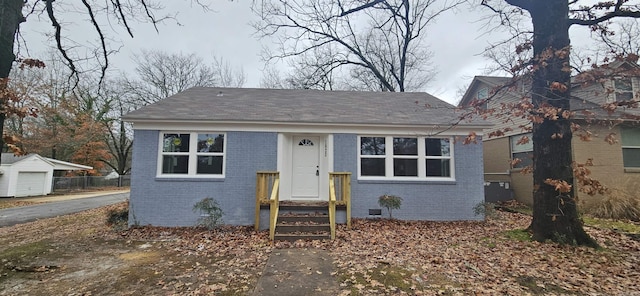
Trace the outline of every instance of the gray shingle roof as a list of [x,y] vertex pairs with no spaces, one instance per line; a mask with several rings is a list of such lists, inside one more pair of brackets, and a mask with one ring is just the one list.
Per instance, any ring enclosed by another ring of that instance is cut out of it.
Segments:
[[[127,121],[216,121],[230,121],[292,123],[374,124],[411,125],[429,125],[446,124],[456,122],[459,116],[454,106],[426,93],[417,93],[338,91],[306,90],[288,89],[222,88],[195,87],[176,94],[158,102],[129,113],[122,118]],[[460,125],[487,125],[487,122],[477,121],[471,123],[465,122]]]
[[32,154],[26,155],[17,156],[12,153],[2,153],[1,155],[0,162],[3,164],[12,164],[19,161],[31,156],[32,156]]

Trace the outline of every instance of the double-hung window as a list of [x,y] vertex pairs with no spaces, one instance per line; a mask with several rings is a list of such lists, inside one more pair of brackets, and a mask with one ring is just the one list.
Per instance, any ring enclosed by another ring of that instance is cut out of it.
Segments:
[[636,127],[635,128],[629,127],[621,127],[621,136],[622,144],[623,162],[625,168],[640,168],[640,128]]
[[[529,166],[533,164],[533,148],[532,133],[523,134],[512,136],[510,138],[511,158],[512,160],[519,159],[520,161],[516,163],[512,161],[513,168],[523,168]],[[523,137],[527,137],[530,141],[522,141]]]
[[477,91],[477,95],[476,96],[477,100],[481,101],[485,100],[484,104],[482,106],[481,104],[481,109],[485,110],[488,109],[488,102],[486,102],[489,96],[489,92],[488,88],[484,87]]
[[616,102],[624,101],[628,101],[633,99],[634,95],[633,86],[633,82],[631,78],[627,77],[618,78],[614,79],[615,99]]
[[210,177],[220,177],[224,175],[225,161],[225,134],[213,132],[197,133],[176,133],[166,132],[161,134],[160,176],[187,176]]
[[409,137],[377,136],[359,136],[359,179],[368,179],[417,180],[454,180],[453,168],[452,139],[441,137]]

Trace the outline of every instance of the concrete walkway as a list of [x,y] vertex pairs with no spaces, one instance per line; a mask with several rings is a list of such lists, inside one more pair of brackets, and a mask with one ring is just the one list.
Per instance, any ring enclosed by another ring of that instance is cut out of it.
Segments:
[[252,295],[283,296],[314,295],[340,295],[341,290],[337,280],[332,274],[334,272],[332,259],[327,251],[319,249],[279,249],[273,251]]
[[14,201],[22,201],[39,202],[39,204],[19,207],[9,208],[0,210],[0,227],[9,226],[34,221],[40,219],[49,218],[78,212],[103,206],[122,202],[129,199],[129,190],[121,190],[119,191],[105,191],[89,193],[68,195],[21,198],[14,199]]

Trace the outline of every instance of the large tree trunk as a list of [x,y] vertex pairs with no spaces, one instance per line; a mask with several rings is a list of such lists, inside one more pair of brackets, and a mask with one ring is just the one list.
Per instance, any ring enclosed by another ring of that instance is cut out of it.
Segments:
[[[563,181],[573,185],[572,154],[570,120],[560,116],[556,119],[547,117],[542,112],[537,114],[545,119],[541,122],[534,122],[533,128],[534,166],[533,219],[530,227],[535,241],[544,241],[548,240],[568,244],[597,246],[596,242],[585,232],[578,214],[574,189],[574,185],[569,192],[562,192],[544,181],[548,179]],[[569,49],[568,0],[546,0],[544,1],[529,1],[531,5],[528,9],[532,18],[534,29],[533,49],[535,58],[532,76],[532,101],[536,109],[545,106],[569,110],[570,86]]]
[[3,95],[7,85],[6,80],[9,76],[15,57],[13,51],[15,36],[19,26],[24,20],[22,13],[22,8],[24,4],[23,0],[0,0],[0,81],[0,96],[0,150],[4,150],[4,138],[3,140],[4,122],[6,117],[5,110],[6,99]]

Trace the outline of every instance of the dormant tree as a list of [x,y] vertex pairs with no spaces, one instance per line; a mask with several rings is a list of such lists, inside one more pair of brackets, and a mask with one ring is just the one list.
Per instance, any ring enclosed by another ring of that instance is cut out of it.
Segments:
[[[157,2],[146,0],[123,1],[119,0],[107,1],[61,1],[47,0],[35,1],[13,0],[0,0],[0,132],[3,136],[0,140],[0,147],[4,147],[4,120],[7,114],[7,106],[11,106],[12,96],[7,89],[7,80],[14,64],[18,61],[29,66],[42,66],[41,62],[22,56],[19,50],[27,45],[16,46],[15,41],[19,39],[18,34],[21,23],[41,17],[46,18],[51,25],[50,37],[51,44],[55,47],[62,57],[71,74],[70,78],[74,84],[79,81],[80,75],[84,70],[80,65],[91,64],[90,68],[97,68],[100,73],[100,82],[104,78],[109,64],[109,57],[119,46],[110,47],[118,34],[122,33],[134,37],[133,24],[142,22],[151,23],[154,27],[160,22],[173,16],[161,14],[163,7]],[[85,35],[82,42],[74,37],[73,25],[83,26],[91,29],[93,36],[87,42]],[[70,22],[67,17],[72,18],[71,14],[82,17]]]
[[[570,100],[571,80],[571,51],[569,31],[570,26],[589,26],[592,31],[607,34],[609,22],[615,18],[640,18],[640,5],[637,1],[619,0],[606,2],[555,0],[540,1],[532,0],[483,0],[479,4],[493,11],[496,15],[495,22],[518,29],[520,17],[527,14],[532,24],[532,40],[517,47],[519,52],[532,49],[531,58],[516,65],[520,69],[526,69],[531,77],[530,117],[533,121],[534,155],[533,160],[534,200],[533,220],[530,226],[535,240],[542,241],[550,240],[563,243],[594,246],[598,245],[584,230],[575,204],[574,178],[571,141],[573,133],[571,122]],[[346,10],[347,15],[368,10],[388,1],[376,0],[365,4],[359,3]],[[615,104],[630,106],[638,102],[619,102]],[[527,34],[522,32],[513,31],[517,34]]]
[[123,91],[118,83],[112,82],[107,84],[103,92],[99,93],[103,98],[103,102],[108,103],[110,111],[106,115],[102,123],[105,125],[106,133],[103,137],[110,155],[108,159],[103,159],[103,162],[114,171],[120,175],[125,175],[129,173],[131,169],[131,162],[133,139],[133,131],[130,123],[125,122],[120,118],[127,113],[135,109],[135,107],[129,103]]
[[[315,51],[325,51],[329,47],[333,54],[331,58],[316,59],[310,66],[315,74],[321,76],[335,73],[354,79],[364,78],[365,83],[359,84],[357,88],[368,87],[372,90],[393,91],[420,90],[433,76],[434,72],[429,63],[430,54],[424,41],[428,27],[438,16],[459,5],[461,1],[412,0],[382,1],[377,0],[364,4],[360,1],[307,0],[301,1],[268,0],[255,2],[254,11],[262,19],[253,25],[262,38],[278,38],[279,50],[267,53],[267,60],[282,59],[299,56]],[[323,81],[319,78],[310,78],[309,81]]]
[[284,76],[273,65],[268,65],[263,72],[263,76],[260,85],[265,88],[294,89],[307,89],[330,90],[345,89],[344,85],[346,85],[331,68],[321,67],[317,65],[328,65],[332,63],[328,60],[334,59],[334,55],[329,46],[324,48],[317,48],[305,53],[298,55],[288,62],[290,69]]
[[200,86],[211,86],[240,87],[246,82],[245,72],[241,69],[235,69],[227,62],[220,58],[214,56],[212,64],[208,65],[203,58],[195,54],[169,53],[157,50],[143,50],[142,52],[133,56],[135,66],[135,76],[127,77],[121,83],[129,97],[133,100],[132,103],[139,106],[153,103],[191,87]]
[[596,246],[595,241],[587,235],[579,218],[575,200],[575,193],[571,148],[572,131],[570,106],[571,74],[572,70],[570,64],[571,49],[569,29],[572,25],[587,26],[597,32],[608,32],[607,21],[619,17],[639,17],[638,4],[623,0],[598,3],[577,1],[557,0],[538,1],[530,0],[484,0],[482,5],[494,11],[503,20],[508,20],[511,14],[525,13],[529,15],[532,23],[533,35],[531,43],[523,46],[532,48],[532,59],[524,62],[523,66],[529,69],[531,77],[531,94],[533,126],[533,160],[534,200],[533,219],[530,227],[534,239],[540,241],[550,240],[563,243]]

